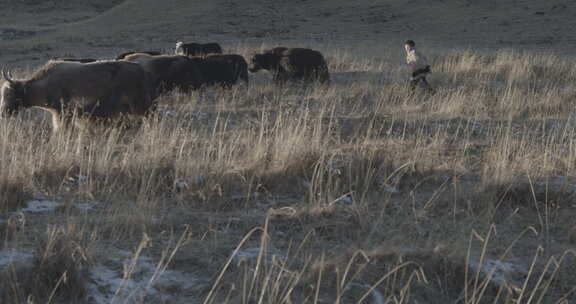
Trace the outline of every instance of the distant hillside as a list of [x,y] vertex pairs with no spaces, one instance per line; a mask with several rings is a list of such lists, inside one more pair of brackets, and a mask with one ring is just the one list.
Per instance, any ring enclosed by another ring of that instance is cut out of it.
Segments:
[[0,61],[13,63],[40,60],[57,55],[105,55],[113,49],[163,47],[171,46],[177,40],[253,41],[264,40],[321,40],[372,44],[381,42],[398,43],[409,37],[439,47],[465,47],[470,46],[491,48],[506,47],[549,48],[566,53],[575,49],[576,43],[576,2],[564,0],[489,0],[485,1],[465,0],[358,0],[354,1],[332,0],[300,0],[290,1],[268,0],[200,0],[196,1],[180,0],[116,0],[46,1],[32,0],[24,1],[0,1],[4,8],[0,13]]

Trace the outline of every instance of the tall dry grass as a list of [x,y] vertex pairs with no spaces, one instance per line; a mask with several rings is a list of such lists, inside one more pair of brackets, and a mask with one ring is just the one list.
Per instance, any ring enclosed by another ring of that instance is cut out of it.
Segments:
[[[576,69],[567,57],[508,50],[485,54],[459,50],[433,59],[431,82],[437,93],[411,92],[405,82],[406,69],[389,58],[368,59],[349,53],[326,49],[333,81],[330,87],[300,86],[274,87],[266,74],[253,75],[251,84],[227,90],[209,89],[187,95],[176,93],[161,97],[158,114],[128,129],[99,127],[89,130],[71,130],[51,135],[49,119],[33,110],[0,122],[0,208],[6,214],[39,193],[72,206],[78,201],[100,201],[104,207],[87,216],[66,208],[49,217],[30,221],[20,230],[0,229],[14,235],[4,242],[4,248],[25,248],[46,238],[40,234],[55,222],[82,223],[84,241],[89,240],[91,261],[105,260],[107,255],[99,253],[112,247],[134,248],[144,233],[155,239],[191,226],[191,241],[175,252],[174,267],[202,275],[209,284],[200,292],[203,303],[437,303],[561,303],[573,298],[575,280],[570,275],[574,234],[572,228],[576,156],[574,108],[576,101]],[[237,260],[233,250],[246,248],[259,248],[255,258]],[[240,45],[233,50],[248,57],[259,48]],[[505,275],[500,273],[497,263],[515,265]],[[165,245],[159,240],[149,251],[158,255]],[[521,234],[528,228],[536,234]],[[141,303],[154,300],[140,297]]]

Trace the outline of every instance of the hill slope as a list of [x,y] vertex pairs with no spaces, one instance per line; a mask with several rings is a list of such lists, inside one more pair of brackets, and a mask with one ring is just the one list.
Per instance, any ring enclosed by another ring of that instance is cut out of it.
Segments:
[[83,56],[102,56],[123,48],[171,48],[175,40],[258,41],[283,40],[300,41],[321,40],[341,43],[396,44],[409,37],[437,47],[480,47],[487,48],[510,47],[549,48],[566,54],[576,47],[576,22],[572,17],[576,12],[576,3],[564,0],[539,1],[535,0],[472,1],[468,0],[395,0],[385,1],[365,0],[351,1],[307,0],[291,1],[265,0],[232,0],[200,1],[170,0],[164,1],[146,0],[106,1],[84,0],[71,4],[65,1],[30,1],[5,1],[8,7],[0,13],[1,61],[16,63],[25,60],[43,60],[52,56],[72,55]]

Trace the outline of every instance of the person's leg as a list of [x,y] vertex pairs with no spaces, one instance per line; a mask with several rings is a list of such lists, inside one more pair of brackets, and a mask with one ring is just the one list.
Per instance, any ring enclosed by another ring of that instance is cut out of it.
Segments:
[[418,71],[416,71],[412,73],[410,79],[410,88],[413,92],[415,90],[419,82],[420,78],[418,74]]
[[424,84],[424,88],[429,89],[430,87],[429,83],[427,81],[425,76],[420,78],[422,83]]
[[433,94],[437,93],[436,92],[434,88],[432,88],[432,87],[428,82],[424,76],[422,79],[422,81],[424,85],[423,87],[429,92]]
[[418,78],[413,78],[413,76],[410,80],[410,88],[413,92],[415,90],[418,84],[419,80]]

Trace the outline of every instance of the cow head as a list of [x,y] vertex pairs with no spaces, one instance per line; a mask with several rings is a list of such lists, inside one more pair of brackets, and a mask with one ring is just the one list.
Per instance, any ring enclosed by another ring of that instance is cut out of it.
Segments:
[[1,90],[0,110],[0,114],[5,116],[9,115],[16,114],[20,107],[24,106],[25,96],[25,83],[21,81],[13,80],[9,72],[2,71],[2,75],[5,80],[6,81]]
[[273,69],[278,65],[280,58],[278,55],[270,53],[267,53],[263,54],[257,54],[252,57],[251,64],[249,71],[253,73],[257,72],[262,69],[269,70]]

